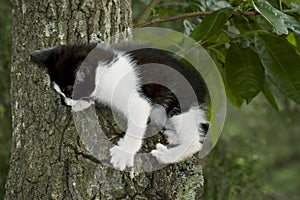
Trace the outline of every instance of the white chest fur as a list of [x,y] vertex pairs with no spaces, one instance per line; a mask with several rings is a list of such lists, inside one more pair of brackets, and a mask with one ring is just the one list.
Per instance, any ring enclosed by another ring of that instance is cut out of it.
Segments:
[[134,63],[132,63],[128,57],[124,56],[120,56],[112,65],[108,66],[104,66],[100,62],[96,70],[95,80],[96,88],[92,95],[96,100],[100,102],[124,111],[124,107],[127,107],[128,101],[134,92],[135,94],[139,86],[139,79],[135,67]]

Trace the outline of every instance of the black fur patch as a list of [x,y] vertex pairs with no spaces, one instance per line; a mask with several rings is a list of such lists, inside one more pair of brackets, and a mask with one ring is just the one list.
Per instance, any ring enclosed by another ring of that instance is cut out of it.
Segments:
[[[110,63],[115,59],[116,55],[113,51],[104,48],[95,48],[97,44],[78,44],[76,45],[60,45],[50,49],[46,50],[33,52],[30,56],[32,61],[40,65],[46,66],[51,80],[58,84],[62,91],[66,96],[75,100],[79,99],[83,97],[87,97],[94,91],[95,85],[95,70],[99,62],[104,63]],[[81,81],[77,80],[75,86],[74,84],[78,72],[81,73]],[[76,93],[72,95],[74,86],[76,87]],[[80,68],[81,64],[83,66]]]
[[[168,52],[163,50],[151,48],[144,48],[131,51],[129,53],[135,62],[139,65],[138,69],[143,85],[140,92],[149,99],[151,99],[152,103],[163,105],[166,109],[168,117],[186,112],[194,105],[201,105],[205,103],[205,97],[207,90],[202,78],[198,71],[194,69],[191,65],[184,64]],[[181,81],[183,77],[187,81],[193,92],[186,91],[187,85]],[[164,66],[170,67],[179,73],[170,75],[170,70],[168,69],[163,70]],[[144,84],[150,82],[153,78],[157,81],[163,83],[163,85],[152,83],[154,84]],[[160,63],[159,67],[156,66]]]
[[[207,91],[201,76],[193,67],[178,60],[168,52],[163,50],[151,48],[134,49],[132,45],[121,47],[118,46],[109,48],[100,46],[96,47],[96,44],[82,44],[80,45],[62,45],[46,50],[33,52],[31,55],[31,60],[38,64],[46,66],[48,70],[51,80],[58,84],[62,91],[66,96],[75,100],[89,96],[95,90],[95,70],[99,63],[109,67],[117,58],[117,51],[124,50],[130,50],[130,52],[126,52],[138,66],[139,75],[143,84],[139,91],[154,104],[159,104],[165,106],[168,117],[188,111],[192,105],[201,105],[205,103],[205,95]],[[180,79],[179,75],[170,75],[167,70],[161,70],[164,68],[157,68],[157,64],[164,65],[176,70],[181,77],[184,77],[192,88],[194,92],[188,92],[185,85],[179,81]],[[150,83],[152,78],[164,84]],[[192,97],[196,95],[196,99]]]

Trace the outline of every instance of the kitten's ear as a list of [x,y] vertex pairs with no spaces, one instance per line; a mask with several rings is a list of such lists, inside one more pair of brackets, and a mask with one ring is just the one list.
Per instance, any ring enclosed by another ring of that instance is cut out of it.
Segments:
[[49,49],[43,50],[39,50],[35,51],[30,54],[30,60],[38,64],[38,65],[49,66],[53,64],[58,60],[59,56],[62,52],[63,47],[62,45]]

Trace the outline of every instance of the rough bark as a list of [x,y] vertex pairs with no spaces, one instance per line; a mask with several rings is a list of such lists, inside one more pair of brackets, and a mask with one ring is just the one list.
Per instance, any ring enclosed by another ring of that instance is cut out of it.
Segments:
[[[70,109],[62,105],[59,98],[51,88],[49,78],[46,74],[46,70],[38,67],[29,61],[29,53],[38,48],[50,47],[59,43],[92,42],[98,41],[115,42],[107,40],[111,35],[124,32],[127,38],[130,34],[128,28],[132,27],[130,3],[126,0],[109,0],[71,1],[67,0],[55,1],[15,1],[13,3],[13,37],[11,79],[12,112],[13,128],[12,154],[10,164],[10,169],[6,186],[6,199],[155,199],[200,199],[203,183],[201,167],[196,158],[180,164],[172,165],[158,171],[146,173],[133,174],[118,171],[104,165],[87,152],[82,144],[75,128]],[[112,116],[107,108],[100,108],[100,121],[105,130],[113,133],[121,131],[112,122]]]

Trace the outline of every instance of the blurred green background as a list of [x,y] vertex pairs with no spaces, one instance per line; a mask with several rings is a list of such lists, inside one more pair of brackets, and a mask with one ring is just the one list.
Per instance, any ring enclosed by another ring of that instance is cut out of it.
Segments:
[[270,107],[266,100],[261,96],[256,97],[250,105],[245,106],[241,109],[237,109],[229,105],[225,126],[216,148],[210,153],[206,159],[204,171],[206,181],[204,199],[244,199],[291,200],[300,200],[300,147],[299,143],[300,139],[300,106],[278,94],[278,101],[280,108],[279,112]]
[[[261,95],[257,96],[249,105],[244,105],[241,109],[237,109],[228,104],[228,112],[225,127],[217,146],[204,160],[205,186],[204,199],[222,200],[231,199],[241,199],[294,200],[300,200],[300,106],[287,99],[280,92],[275,91],[280,110],[275,112]],[[11,5],[8,0],[0,0],[0,110],[0,199],[2,199],[4,194],[4,185],[8,169],[11,140],[11,130],[10,126],[11,122],[9,98],[9,70],[11,42]],[[133,4],[134,18],[136,19],[149,1],[145,0],[134,0]],[[163,26],[183,31],[182,25],[182,21],[162,24]]]
[[8,0],[0,0],[0,199],[3,199],[4,191],[4,187],[8,170],[9,163],[9,159],[11,143],[11,124],[10,105],[9,98],[10,72],[9,68],[10,63],[11,47],[11,5]]

